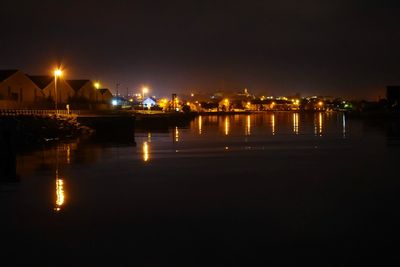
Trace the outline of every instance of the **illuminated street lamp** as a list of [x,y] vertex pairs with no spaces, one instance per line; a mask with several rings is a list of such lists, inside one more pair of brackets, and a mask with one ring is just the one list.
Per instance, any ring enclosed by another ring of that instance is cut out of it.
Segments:
[[55,87],[55,106],[56,114],[58,114],[58,109],[57,104],[58,100],[57,91],[57,83],[58,77],[61,77],[62,75],[62,70],[58,69],[54,70]]
[[148,88],[147,87],[143,87],[142,90],[142,94],[144,100],[144,98],[146,93],[148,93]]
[[99,82],[95,82],[94,85],[95,88],[98,89],[100,88],[100,83]]

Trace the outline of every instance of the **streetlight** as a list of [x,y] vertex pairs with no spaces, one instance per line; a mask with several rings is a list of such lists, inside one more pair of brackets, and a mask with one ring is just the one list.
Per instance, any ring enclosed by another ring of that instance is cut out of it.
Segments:
[[100,83],[99,82],[95,82],[94,85],[95,88],[98,89],[100,88]]
[[143,99],[144,99],[146,93],[148,93],[148,88],[147,87],[143,87],[142,89]]
[[57,91],[57,81],[58,77],[61,77],[62,75],[62,70],[58,69],[54,70],[55,87],[55,107],[56,113],[58,116],[58,111],[57,104],[58,100]]

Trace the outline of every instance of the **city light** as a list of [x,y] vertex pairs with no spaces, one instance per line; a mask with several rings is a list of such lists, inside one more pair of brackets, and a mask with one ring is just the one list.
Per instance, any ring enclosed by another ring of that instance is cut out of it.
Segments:
[[230,135],[229,134],[230,128],[230,122],[228,117],[225,117],[224,128],[225,132],[224,130],[226,136]]
[[144,142],[143,145],[143,149],[142,147],[143,153],[143,161],[146,162],[149,160],[149,147],[148,142]]
[[202,117],[201,114],[198,118],[198,132],[200,136],[202,133]]
[[58,178],[58,175],[56,178],[56,204],[55,211],[59,211],[61,210],[61,206],[63,205],[65,201],[64,184],[63,180]]
[[100,88],[100,83],[99,82],[95,82],[94,85],[95,88],[98,89]]
[[246,122],[245,135],[247,136],[251,135],[251,117],[252,116],[248,115],[246,117]]
[[61,69],[60,70],[59,68],[54,70],[54,86],[55,100],[54,98],[55,105],[55,109],[57,116],[58,114],[58,92],[57,83],[58,77],[61,77],[63,73]]
[[297,134],[299,133],[299,114],[297,113],[293,113],[293,131],[296,135]]
[[179,142],[179,131],[178,127],[175,127],[174,136],[174,138],[175,142]]
[[54,71],[54,76],[57,77],[61,77],[63,73],[61,69],[57,69],[55,70]]
[[271,125],[272,135],[275,135],[275,114],[271,114]]
[[319,136],[322,136],[323,130],[323,117],[322,113],[319,113],[318,120],[319,125],[318,128],[318,132]]

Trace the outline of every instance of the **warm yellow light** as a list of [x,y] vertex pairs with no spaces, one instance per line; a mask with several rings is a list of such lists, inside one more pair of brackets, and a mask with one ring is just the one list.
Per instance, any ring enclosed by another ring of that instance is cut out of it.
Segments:
[[56,179],[56,205],[55,209],[56,211],[60,211],[61,210],[61,206],[64,204],[65,200],[64,188],[64,184],[62,179]]
[[323,118],[322,113],[319,113],[319,129],[318,127],[319,135],[321,136],[323,132]]
[[71,160],[71,156],[70,158],[71,154],[71,148],[69,143],[67,146],[66,155],[67,153],[66,157],[67,155],[67,163],[70,164]]
[[225,119],[224,125],[225,123],[224,127],[226,137],[227,136],[229,135],[230,127],[230,122],[227,116]]
[[251,135],[251,119],[250,115],[247,115],[246,120],[246,121],[245,135],[249,135],[247,136]]
[[62,70],[58,69],[57,68],[54,72],[54,76],[58,77],[62,76]]
[[321,101],[317,103],[319,104],[317,105],[322,106],[323,104],[323,102]]
[[175,127],[174,136],[175,142],[179,142],[179,131],[178,127]]
[[190,102],[188,102],[185,104],[189,106],[190,104]]
[[142,90],[143,95],[144,94],[148,93],[149,89],[147,87],[143,87]]
[[198,119],[198,127],[199,133],[201,136],[202,132],[202,116],[199,116]]
[[271,114],[271,123],[272,135],[275,135],[275,114]]
[[96,89],[99,89],[100,87],[100,83],[99,82],[95,82],[94,85]]
[[225,104],[226,103],[229,103],[229,99],[224,99]]
[[299,117],[298,113],[293,113],[293,132],[296,134],[298,134],[299,130]]
[[149,147],[148,142],[144,142],[143,145],[143,159],[146,163],[149,159]]
[[194,97],[194,93],[191,93],[191,97]]

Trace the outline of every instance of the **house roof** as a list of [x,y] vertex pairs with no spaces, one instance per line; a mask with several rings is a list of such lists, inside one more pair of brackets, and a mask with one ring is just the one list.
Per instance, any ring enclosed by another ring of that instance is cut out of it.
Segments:
[[29,75],[28,76],[40,89],[44,89],[45,88],[53,81],[53,77],[44,75],[37,75],[33,76]]
[[79,91],[86,83],[90,81],[91,80],[67,80],[67,82],[75,91]]
[[110,92],[111,93],[108,88],[100,88],[102,89],[98,89],[98,90],[102,95],[108,92]]
[[142,101],[147,101],[152,100],[150,101],[156,102],[156,99],[152,97],[148,97]]
[[18,71],[19,70],[0,70],[0,82],[4,81],[6,79]]

